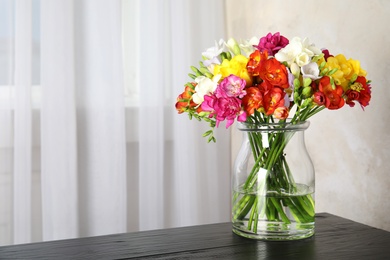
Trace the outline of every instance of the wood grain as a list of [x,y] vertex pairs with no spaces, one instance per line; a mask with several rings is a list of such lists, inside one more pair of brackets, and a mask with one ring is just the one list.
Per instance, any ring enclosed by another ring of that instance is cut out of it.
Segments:
[[279,242],[259,241],[242,238],[232,233],[230,223],[224,223],[187,227],[93,237],[0,247],[0,259],[147,259],[360,259],[390,259],[390,233],[326,213],[316,214],[316,233],[312,238],[296,241]]

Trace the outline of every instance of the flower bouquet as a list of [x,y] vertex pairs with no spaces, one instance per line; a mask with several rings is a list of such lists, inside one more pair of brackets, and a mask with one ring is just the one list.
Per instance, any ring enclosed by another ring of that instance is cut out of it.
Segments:
[[[224,120],[228,129],[237,119],[240,129],[246,133],[248,150],[252,159],[252,164],[239,164],[236,168],[247,168],[244,177],[235,177],[232,197],[232,223],[239,226],[236,233],[249,237],[257,238],[260,220],[267,221],[266,231],[280,232],[282,228],[289,233],[292,223],[299,225],[294,228],[313,229],[308,234],[314,234],[314,200],[312,196],[314,192],[314,184],[309,185],[307,192],[302,192],[302,186],[296,180],[286,156],[286,149],[296,132],[304,130],[308,127],[307,119],[325,109],[336,110],[346,105],[353,107],[357,102],[363,109],[368,105],[371,98],[370,81],[366,79],[366,71],[361,68],[359,60],[347,59],[343,54],[333,55],[326,49],[319,49],[306,38],[295,37],[290,40],[278,33],[269,34],[264,37],[238,41],[230,38],[227,42],[221,40],[203,53],[198,67],[192,66],[191,81],[185,85],[184,92],[177,97],[176,108],[179,113],[187,113],[192,118],[207,122],[211,128],[202,135],[215,143],[214,130]],[[249,161],[246,156],[243,161]]]

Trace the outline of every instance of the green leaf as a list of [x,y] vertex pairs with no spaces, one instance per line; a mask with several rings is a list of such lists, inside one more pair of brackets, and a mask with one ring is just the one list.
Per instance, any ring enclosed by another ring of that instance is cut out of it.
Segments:
[[211,133],[212,135],[213,130],[209,130],[207,131],[201,136],[205,137],[210,135]]
[[212,142],[211,141],[215,143],[216,141],[215,137],[212,135],[208,138],[208,143]]

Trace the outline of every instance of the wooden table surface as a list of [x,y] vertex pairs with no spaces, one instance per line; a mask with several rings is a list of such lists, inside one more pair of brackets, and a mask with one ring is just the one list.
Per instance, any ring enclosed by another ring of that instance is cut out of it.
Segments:
[[295,241],[277,242],[252,240],[240,237],[231,232],[231,223],[223,223],[148,231],[101,236],[26,244],[0,247],[0,259],[134,259],[276,259],[280,260],[287,259],[324,259],[328,260],[357,259],[381,260],[390,259],[390,232],[374,228],[326,213],[316,214],[316,234],[311,238]]

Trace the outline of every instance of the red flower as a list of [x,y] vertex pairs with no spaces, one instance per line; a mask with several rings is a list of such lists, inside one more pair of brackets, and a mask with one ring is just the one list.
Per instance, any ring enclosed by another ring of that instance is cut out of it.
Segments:
[[[325,98],[325,102],[324,103],[325,107],[329,109],[334,110],[338,109],[344,106],[345,102],[342,96],[343,92],[343,90],[341,86],[335,85],[335,89],[333,89],[333,87],[328,76],[324,76],[324,77],[320,79],[318,87],[319,91],[323,94]],[[317,96],[318,98],[318,93]]]
[[314,93],[314,97],[313,101],[318,105],[320,106],[325,105],[325,103],[326,99],[324,94],[322,92],[318,91]]
[[349,106],[353,107],[355,105],[354,101],[358,101],[363,109],[368,105],[371,98],[371,91],[370,86],[371,85],[367,84],[366,78],[362,76],[358,76],[355,82],[351,85],[349,90],[347,90],[346,95],[347,97],[346,102]]
[[262,93],[258,87],[257,86],[253,86],[246,89],[246,93],[248,93],[243,97],[242,102],[242,104],[248,116],[253,114],[254,112],[254,110],[256,110],[263,106],[263,97]]

